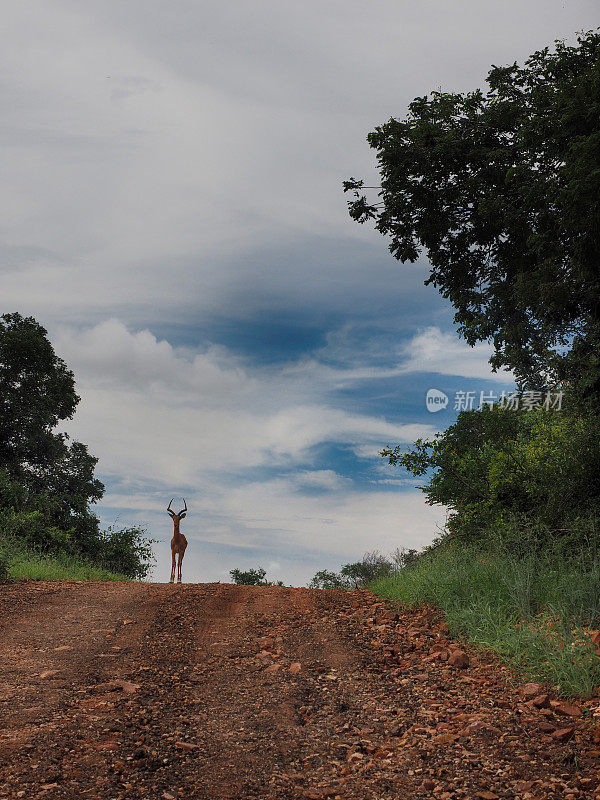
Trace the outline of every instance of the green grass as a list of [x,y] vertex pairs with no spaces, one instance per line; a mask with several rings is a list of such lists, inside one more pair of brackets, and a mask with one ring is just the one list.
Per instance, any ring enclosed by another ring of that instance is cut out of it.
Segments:
[[49,555],[32,552],[14,543],[5,541],[0,542],[0,579],[9,580],[29,579],[36,580],[101,580],[124,581],[129,579],[124,576],[110,571],[69,554],[63,553]]
[[379,596],[410,605],[423,604],[434,605],[443,610],[451,632],[498,654],[518,669],[522,675],[549,683],[567,696],[590,695],[600,686],[600,657],[594,649],[587,630],[600,627],[600,558],[595,551],[567,555],[556,548],[537,554],[503,548],[483,552],[473,547],[460,547],[454,542],[431,550],[415,564],[395,576],[378,580],[370,587]]

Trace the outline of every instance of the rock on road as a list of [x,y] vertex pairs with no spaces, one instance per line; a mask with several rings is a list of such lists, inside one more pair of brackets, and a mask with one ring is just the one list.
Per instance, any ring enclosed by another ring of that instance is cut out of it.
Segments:
[[179,798],[314,798],[404,799],[597,798],[600,735],[590,722],[593,703],[562,704],[543,686],[519,687],[511,673],[485,654],[461,650],[432,609],[395,610],[366,591],[349,592],[217,584],[158,584],[90,582],[23,582],[0,587],[0,798],[88,798],[160,800]]

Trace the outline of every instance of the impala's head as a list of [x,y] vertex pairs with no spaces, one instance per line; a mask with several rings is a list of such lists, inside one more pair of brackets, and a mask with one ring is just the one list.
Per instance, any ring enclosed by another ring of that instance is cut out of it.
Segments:
[[175,523],[178,524],[181,519],[185,518],[187,510],[186,502],[184,497],[184,509],[176,513],[171,509],[171,505],[174,499],[174,497],[170,502],[167,511],[170,515]]

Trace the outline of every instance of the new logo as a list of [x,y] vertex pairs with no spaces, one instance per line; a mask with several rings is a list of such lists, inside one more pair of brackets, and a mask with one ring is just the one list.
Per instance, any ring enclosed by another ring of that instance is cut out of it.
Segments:
[[448,396],[443,392],[437,389],[432,389],[427,390],[426,399],[426,404],[427,410],[433,413],[441,410],[447,407],[449,400]]

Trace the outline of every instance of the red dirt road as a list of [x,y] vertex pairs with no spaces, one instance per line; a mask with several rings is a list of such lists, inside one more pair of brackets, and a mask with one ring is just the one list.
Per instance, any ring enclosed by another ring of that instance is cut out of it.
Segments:
[[592,713],[599,700],[586,702],[583,717],[563,713],[555,702],[540,709],[511,686],[509,672],[485,656],[471,652],[470,666],[461,669],[438,657],[456,645],[431,610],[397,612],[367,593],[209,584],[166,585],[58,582],[0,586],[0,797],[171,800],[175,798],[313,798],[367,799],[450,798],[599,798],[600,740]]

